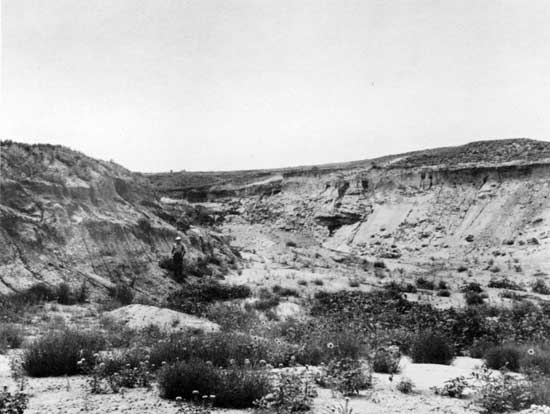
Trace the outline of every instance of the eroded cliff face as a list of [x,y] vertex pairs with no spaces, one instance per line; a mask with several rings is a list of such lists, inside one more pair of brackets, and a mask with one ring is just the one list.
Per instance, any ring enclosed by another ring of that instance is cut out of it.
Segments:
[[[550,229],[550,143],[529,140],[507,140],[474,143],[467,146],[392,156],[380,159],[332,166],[273,171],[272,176],[283,175],[278,191],[214,196],[207,184],[200,187],[203,192],[210,194],[209,200],[226,212],[225,220],[261,224],[286,231],[312,234],[315,239],[330,249],[375,259],[389,259],[398,266],[421,261],[428,263],[447,262],[450,268],[463,261],[486,261],[486,267],[499,265],[502,269],[513,272],[520,261],[525,271],[539,274],[550,272],[548,249]],[[249,176],[248,188],[254,188],[254,177]],[[230,188],[231,179],[222,184]]]
[[159,260],[169,253],[174,237],[180,235],[189,249],[187,268],[188,273],[221,275],[238,266],[238,259],[222,236],[204,225],[196,208],[186,203],[163,205],[152,190],[148,180],[113,163],[96,160],[62,147],[45,145],[29,145],[1,142],[0,195],[0,294],[22,290],[40,282],[56,286],[63,281],[75,286],[86,281],[95,294],[105,294],[105,289],[119,282],[131,285],[137,292],[150,297],[159,297],[176,286],[167,272],[159,267]]

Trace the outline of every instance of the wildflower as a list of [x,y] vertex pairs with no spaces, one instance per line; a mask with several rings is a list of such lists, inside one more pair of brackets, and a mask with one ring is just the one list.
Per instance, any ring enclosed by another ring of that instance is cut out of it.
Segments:
[[535,352],[533,348],[529,348],[531,349],[528,349],[527,354],[531,356],[532,356],[536,353]]
[[206,364],[210,366],[212,366],[212,364],[213,366],[212,361],[206,361]]
[[199,391],[197,390],[193,390],[192,393],[194,395],[198,395],[199,393]]
[[202,398],[204,400],[208,399],[208,395],[203,395]]
[[211,395],[208,397],[212,400],[216,398],[216,396],[212,394],[213,395]]
[[246,366],[250,365],[250,361],[247,357],[244,361],[244,363]]
[[329,349],[333,349],[334,348],[334,344],[331,342],[330,341],[327,345],[328,350]]
[[181,396],[177,396],[179,397],[176,397],[176,402],[180,403],[182,401],[182,397]]

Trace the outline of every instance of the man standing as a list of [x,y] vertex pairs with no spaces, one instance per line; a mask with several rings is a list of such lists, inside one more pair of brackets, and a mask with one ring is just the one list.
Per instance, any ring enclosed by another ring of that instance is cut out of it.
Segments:
[[182,273],[183,267],[183,259],[186,253],[185,245],[184,247],[181,237],[177,236],[175,240],[175,243],[172,248],[172,263],[174,271],[174,277],[177,282],[183,281]]

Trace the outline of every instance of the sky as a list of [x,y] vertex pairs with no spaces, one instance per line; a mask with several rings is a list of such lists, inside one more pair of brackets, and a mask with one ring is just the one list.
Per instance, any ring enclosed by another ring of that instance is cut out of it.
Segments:
[[231,170],[306,165],[355,160],[426,148],[463,144],[474,140],[516,137],[550,139],[550,2],[543,0],[268,0],[1,0],[1,138],[25,142],[44,142],[65,145],[94,157],[115,161],[135,171],[150,172],[189,170]]

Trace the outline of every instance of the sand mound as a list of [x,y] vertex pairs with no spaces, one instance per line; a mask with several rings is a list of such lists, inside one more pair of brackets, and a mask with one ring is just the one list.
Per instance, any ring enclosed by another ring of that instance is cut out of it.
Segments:
[[117,323],[122,324],[129,328],[138,330],[153,326],[157,327],[165,331],[191,331],[214,332],[220,329],[219,325],[208,320],[168,309],[144,305],[135,304],[122,307],[106,313],[105,316]]

